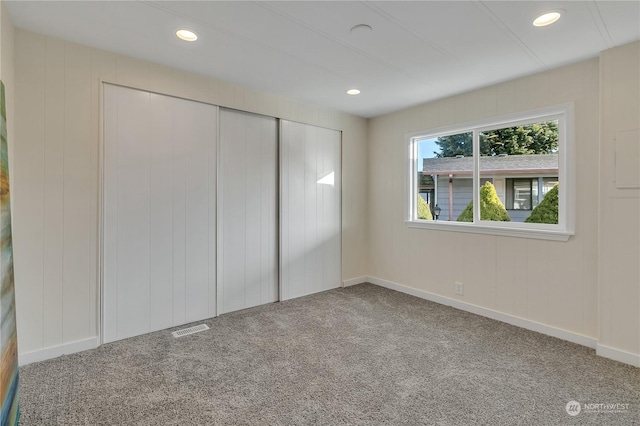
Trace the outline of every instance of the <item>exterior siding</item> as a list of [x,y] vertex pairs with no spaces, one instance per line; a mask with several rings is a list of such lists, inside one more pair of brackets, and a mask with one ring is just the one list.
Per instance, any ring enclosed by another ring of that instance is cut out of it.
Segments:
[[[472,178],[453,178],[453,214],[451,218],[449,216],[449,178],[446,176],[438,176],[438,188],[437,203],[442,210],[439,220],[448,220],[455,221],[473,198]],[[492,181],[492,178],[481,178],[481,184],[487,181]]]
[[473,198],[472,185],[472,179],[462,178],[464,179],[453,179],[453,216],[450,218],[449,211],[449,178],[446,176],[438,176],[438,193],[437,204],[442,210],[440,217],[440,220],[448,220],[455,221],[461,213]]
[[[472,182],[472,178],[453,178],[453,215],[451,219],[449,216],[449,178],[446,176],[438,176],[438,187],[437,204],[442,210],[439,220],[446,220],[456,221],[459,216],[473,198]],[[512,222],[523,222],[531,215],[531,210],[507,210]],[[493,178],[481,178],[481,184],[487,181],[493,181]],[[501,198],[504,204],[504,195]]]

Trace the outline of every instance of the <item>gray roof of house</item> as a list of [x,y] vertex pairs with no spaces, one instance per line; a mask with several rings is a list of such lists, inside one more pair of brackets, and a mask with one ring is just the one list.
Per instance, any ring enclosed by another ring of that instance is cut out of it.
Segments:
[[[484,172],[490,172],[496,174],[527,173],[557,173],[558,169],[558,154],[535,154],[533,155],[484,156],[480,157],[480,170]],[[472,174],[473,168],[473,157],[467,157],[457,158],[455,157],[448,157],[444,158],[425,158],[423,161],[423,174]]]

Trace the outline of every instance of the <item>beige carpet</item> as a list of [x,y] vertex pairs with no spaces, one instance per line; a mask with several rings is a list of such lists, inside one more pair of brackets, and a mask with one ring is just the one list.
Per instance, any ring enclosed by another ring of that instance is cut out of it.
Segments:
[[[96,349],[20,368],[22,425],[348,425],[368,424],[447,425],[640,425],[640,369],[598,357],[590,349],[368,284],[364,284],[224,315],[206,322],[212,330],[176,339],[167,330],[106,345]],[[628,408],[616,413],[584,410],[576,416],[569,416],[564,408],[570,400],[594,404],[614,403],[628,404]]]

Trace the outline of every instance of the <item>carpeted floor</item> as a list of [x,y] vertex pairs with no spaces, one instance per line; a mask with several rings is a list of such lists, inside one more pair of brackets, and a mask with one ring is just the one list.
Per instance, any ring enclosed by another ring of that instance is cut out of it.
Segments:
[[[206,322],[212,330],[176,339],[167,330],[104,345],[96,349],[20,368],[22,425],[345,425],[369,424],[446,425],[640,425],[640,369],[595,356],[591,349],[368,284],[364,284],[224,315]],[[619,403],[619,413],[587,411],[569,417],[564,408],[570,400],[591,404]]]

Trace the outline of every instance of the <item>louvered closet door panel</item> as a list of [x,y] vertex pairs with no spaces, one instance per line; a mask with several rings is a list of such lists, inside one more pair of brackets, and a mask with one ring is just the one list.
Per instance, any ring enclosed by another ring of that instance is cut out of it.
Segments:
[[281,234],[280,247],[280,257],[281,301],[339,287],[341,283],[341,173],[340,169],[341,133],[338,131],[282,120],[280,126],[280,230]]
[[108,342],[215,316],[216,278],[215,264],[216,258],[215,232],[216,226],[216,163],[217,107],[128,88],[104,84],[104,108],[103,287],[103,340]]
[[225,313],[278,301],[277,260],[277,131],[275,118],[230,110],[220,109],[219,205],[218,314]]

